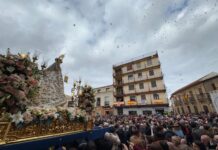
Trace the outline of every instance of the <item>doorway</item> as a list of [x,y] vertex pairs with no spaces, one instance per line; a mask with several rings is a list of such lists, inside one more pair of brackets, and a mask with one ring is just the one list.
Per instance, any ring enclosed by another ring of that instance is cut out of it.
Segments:
[[203,109],[205,113],[209,113],[208,107],[205,105],[203,105]]
[[156,109],[156,113],[158,114],[162,114],[163,116],[164,112],[164,109]]

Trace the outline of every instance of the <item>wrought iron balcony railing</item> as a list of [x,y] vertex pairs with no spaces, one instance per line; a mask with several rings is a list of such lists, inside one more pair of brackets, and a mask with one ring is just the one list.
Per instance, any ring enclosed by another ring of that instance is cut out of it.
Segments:
[[195,98],[192,96],[190,98],[189,96],[189,101],[191,104],[195,104],[196,102]]
[[204,93],[202,94],[197,94],[197,97],[198,101],[202,103],[211,102],[211,99],[209,94],[208,93]]

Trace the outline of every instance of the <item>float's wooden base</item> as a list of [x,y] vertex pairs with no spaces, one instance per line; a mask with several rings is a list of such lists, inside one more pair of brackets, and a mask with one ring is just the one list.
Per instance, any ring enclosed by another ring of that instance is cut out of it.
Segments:
[[45,138],[49,137],[58,136],[69,134],[76,133],[83,131],[92,130],[93,126],[92,120],[85,123],[77,122],[70,122],[65,120],[59,121],[61,120],[56,120],[49,124],[45,125],[44,123],[43,125],[37,124],[27,125],[21,128],[18,128],[13,125],[9,122],[0,122],[0,144],[13,143],[24,141],[28,141],[32,140]]

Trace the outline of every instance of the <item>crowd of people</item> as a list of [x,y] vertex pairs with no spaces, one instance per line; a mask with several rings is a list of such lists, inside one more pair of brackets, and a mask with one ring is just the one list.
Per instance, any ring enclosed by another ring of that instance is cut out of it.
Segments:
[[111,132],[106,132],[103,138],[92,141],[83,140],[79,142],[74,142],[74,145],[63,147],[61,149],[80,150],[218,150],[218,114],[214,113],[208,114],[203,113],[196,115],[192,114],[182,115],[152,115],[130,116],[100,116],[96,117],[95,121],[95,125],[94,129],[97,129],[107,127],[111,127]]

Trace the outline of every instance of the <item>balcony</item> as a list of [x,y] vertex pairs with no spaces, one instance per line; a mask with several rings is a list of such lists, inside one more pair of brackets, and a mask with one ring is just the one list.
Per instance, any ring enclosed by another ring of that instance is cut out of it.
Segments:
[[146,68],[150,68],[161,65],[159,61],[154,63],[153,63],[149,65],[146,65]]
[[189,104],[189,100],[188,99],[184,99],[183,101],[185,105],[188,105]]
[[183,103],[181,99],[178,101],[178,105],[181,105],[179,106],[183,105]]
[[148,76],[147,79],[154,79],[159,78],[163,79],[163,73],[161,71],[161,73],[153,75],[154,76]]
[[123,92],[118,92],[113,94],[115,95],[113,96],[118,97],[123,97],[124,96]]
[[120,73],[113,73],[113,77],[115,78],[122,77],[122,72],[118,72]]
[[152,76],[142,75],[144,76],[132,78],[127,80],[124,80],[123,84],[136,83],[143,81],[149,82],[148,81],[161,79],[162,81],[163,77],[163,75],[161,72],[160,74],[156,74]]
[[125,102],[123,101],[116,101],[118,102],[114,102],[113,105],[114,106],[119,107],[125,105]]
[[190,98],[189,96],[189,101],[191,104],[195,104],[196,102],[195,98],[192,96]]
[[209,94],[207,93],[203,93],[205,94],[197,94],[197,98],[200,103],[211,103],[212,102]]
[[115,81],[113,85],[116,87],[122,87],[123,86],[123,82],[118,82],[116,83]]

